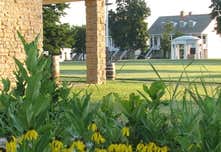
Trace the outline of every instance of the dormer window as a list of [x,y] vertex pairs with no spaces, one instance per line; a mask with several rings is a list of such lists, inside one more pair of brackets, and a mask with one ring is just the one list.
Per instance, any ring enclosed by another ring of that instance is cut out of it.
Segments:
[[161,27],[164,28],[166,22],[162,21],[161,23]]
[[197,22],[193,20],[189,20],[188,23],[189,28],[193,28],[196,24]]
[[182,29],[183,28],[185,27],[187,23],[184,21],[179,21],[179,25]]
[[170,25],[171,24],[174,26],[172,27],[176,27],[177,23],[178,22],[170,21]]

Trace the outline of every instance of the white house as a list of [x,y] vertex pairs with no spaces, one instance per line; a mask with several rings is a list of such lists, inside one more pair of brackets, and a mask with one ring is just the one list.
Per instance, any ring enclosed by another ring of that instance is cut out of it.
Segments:
[[60,60],[59,59],[60,62],[72,60],[73,57],[71,48],[63,48],[61,49]]
[[[174,29],[170,36],[171,38],[171,50],[169,55],[173,59],[187,59],[191,58],[200,59],[204,59],[221,58],[221,37],[216,33],[215,29],[216,25],[216,21],[208,14],[203,14],[193,15],[190,11],[186,16],[182,10],[179,16],[163,16],[158,18],[153,25],[149,28],[150,40],[150,49],[155,56],[162,57],[161,42],[161,36],[164,31],[164,26],[166,23],[170,23],[173,25]],[[184,34],[182,37],[174,38],[174,34],[176,31],[180,32]]]
[[193,36],[179,36],[181,37],[174,38],[171,43],[171,59],[200,59],[205,58],[206,54],[205,50],[202,47],[202,43],[200,39],[200,38]]

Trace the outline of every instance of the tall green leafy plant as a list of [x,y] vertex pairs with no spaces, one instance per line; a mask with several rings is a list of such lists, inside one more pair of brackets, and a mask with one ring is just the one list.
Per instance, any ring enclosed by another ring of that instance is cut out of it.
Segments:
[[201,96],[198,91],[197,87],[195,86],[195,94],[193,91],[189,91],[190,94],[192,98],[196,103],[199,108],[200,112],[199,123],[199,130],[200,138],[197,144],[199,145],[200,149],[199,151],[205,152],[208,151],[219,152],[221,149],[221,142],[220,144],[221,138],[221,93],[219,88],[215,88],[218,90],[214,96],[209,96],[206,92],[206,96]]
[[[40,130],[46,127],[45,125],[50,116],[48,112],[50,108],[50,106],[52,99],[52,95],[55,89],[55,84],[51,78],[50,69],[50,60],[41,54],[39,54],[38,45],[38,41],[39,35],[32,43],[27,43],[24,38],[19,32],[18,34],[19,38],[20,38],[25,50],[26,56],[24,63],[16,59],[14,59],[17,66],[17,71],[15,72],[16,80],[16,86],[11,92],[10,87],[10,81],[7,79],[3,80],[4,88],[0,95],[1,111],[5,116],[2,120],[0,125],[4,128],[4,132],[9,135],[22,133],[33,128]],[[7,125],[7,129],[3,127]]]

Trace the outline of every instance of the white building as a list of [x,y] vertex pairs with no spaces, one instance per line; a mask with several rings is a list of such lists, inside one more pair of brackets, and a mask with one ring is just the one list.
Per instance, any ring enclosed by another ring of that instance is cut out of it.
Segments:
[[203,48],[202,47],[202,43],[200,39],[200,38],[192,36],[181,36],[172,40],[171,44],[171,59],[201,59],[205,57],[206,56]]
[[61,48],[60,60],[58,61],[62,62],[64,61],[68,61],[72,60],[72,50],[69,48],[63,48],[62,50]]
[[[162,57],[161,42],[161,36],[164,31],[164,27],[166,23],[170,23],[174,26],[174,30],[171,34],[171,52],[167,55],[173,59],[187,59],[191,58],[200,59],[204,59],[221,58],[221,37],[216,33],[215,29],[216,25],[216,21],[208,14],[204,14],[194,15],[191,12],[186,15],[185,16],[183,11],[181,11],[180,15],[176,16],[163,16],[158,18],[155,23],[151,26],[149,30],[150,38],[150,49],[154,54]],[[174,34],[176,31],[180,32],[184,34],[183,40],[182,38],[176,39],[174,38]],[[190,43],[184,42],[189,40],[184,39],[188,38],[192,39]],[[191,35],[193,37],[187,37]]]

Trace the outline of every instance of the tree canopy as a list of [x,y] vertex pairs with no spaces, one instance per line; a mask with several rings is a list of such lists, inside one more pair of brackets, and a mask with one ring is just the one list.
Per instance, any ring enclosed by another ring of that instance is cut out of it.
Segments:
[[69,4],[52,4],[50,5],[44,5],[43,8],[43,48],[45,51],[49,51],[50,54],[60,54],[60,49],[63,48],[67,47],[71,47],[71,45],[69,44],[73,43],[73,41],[72,34],[70,29],[70,25],[66,23],[64,24],[63,25],[60,21],[60,18],[65,15],[65,11],[64,10],[69,7]]
[[116,10],[110,10],[109,13],[109,23],[110,34],[116,46],[120,48],[122,50],[136,50],[138,49],[145,50],[147,46],[147,42],[148,38],[146,18],[150,15],[150,10],[147,6],[145,2],[145,0],[116,0],[117,6]]
[[82,26],[74,26],[72,27],[72,31],[74,34],[73,33],[74,37],[74,42],[72,43],[72,47],[73,51],[74,51],[78,53],[85,53],[86,51],[86,26],[84,25]]
[[216,17],[217,25],[215,28],[217,32],[217,33],[221,34],[221,15],[220,17],[221,13],[221,0],[211,0],[212,3],[210,7],[212,10],[211,14],[212,18],[213,18],[215,19]]
[[171,45],[171,39],[174,39],[175,38],[183,35],[184,34],[174,29],[173,24],[168,22],[169,23],[165,23],[164,28],[164,32],[162,33],[161,40],[161,49],[163,52],[163,54],[165,58],[169,58],[170,57]]

